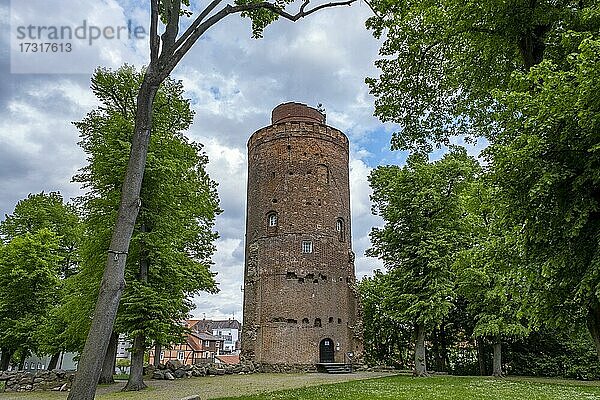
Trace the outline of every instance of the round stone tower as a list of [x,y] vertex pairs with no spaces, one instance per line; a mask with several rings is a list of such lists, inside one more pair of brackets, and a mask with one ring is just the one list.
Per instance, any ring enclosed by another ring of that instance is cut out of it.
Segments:
[[244,324],[242,338],[242,355],[257,362],[268,364],[289,364],[348,363],[362,354],[362,327],[360,319],[354,267],[354,255],[351,248],[349,181],[349,145],[347,137],[340,131],[325,124],[325,115],[316,109],[297,103],[287,103],[277,106],[272,113],[272,124],[255,132],[248,141],[248,171],[244,300]]

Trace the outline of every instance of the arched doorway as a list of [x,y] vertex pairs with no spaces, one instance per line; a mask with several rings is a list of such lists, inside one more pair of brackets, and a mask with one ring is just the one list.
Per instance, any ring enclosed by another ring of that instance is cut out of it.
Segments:
[[319,349],[319,357],[320,363],[334,363],[334,344],[333,340],[329,338],[325,338],[320,342]]

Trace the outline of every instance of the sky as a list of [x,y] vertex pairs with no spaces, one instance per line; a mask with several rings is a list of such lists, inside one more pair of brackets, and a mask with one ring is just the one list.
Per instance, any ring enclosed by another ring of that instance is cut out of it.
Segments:
[[[356,274],[359,279],[382,266],[381,262],[363,254],[370,244],[368,235],[372,227],[383,223],[370,209],[368,175],[373,168],[382,164],[404,164],[406,153],[389,151],[390,136],[397,126],[381,123],[374,115],[374,100],[363,80],[379,74],[374,65],[381,44],[364,26],[371,12],[364,2],[359,1],[351,7],[326,9],[296,23],[280,19],[267,28],[262,39],[251,39],[250,21],[234,15],[216,25],[199,40],[172,74],[173,79],[181,80],[195,112],[194,122],[187,134],[192,140],[202,143],[209,158],[208,173],[219,185],[218,190],[223,213],[217,218],[216,229],[220,234],[213,259],[221,293],[214,295],[202,294],[195,298],[194,317],[218,318],[241,317],[243,273],[247,163],[246,141],[254,131],[270,124],[271,110],[280,103],[294,101],[316,107],[320,102],[326,110],[328,124],[343,131],[350,139],[350,177],[353,247],[356,254]],[[150,2],[138,0],[98,0],[91,2],[66,0],[0,0],[0,219],[12,212],[17,201],[32,193],[59,191],[67,200],[82,193],[80,187],[71,181],[72,176],[86,164],[86,156],[78,145],[79,135],[72,122],[80,120],[98,104],[89,87],[91,73],[96,66],[117,68],[125,62],[141,68],[148,60],[148,40],[133,38],[90,40],[92,30],[86,39],[72,41],[74,47],[70,53],[58,51],[53,54],[24,54],[22,44],[39,41],[35,31],[17,31],[19,26],[84,26],[148,28]],[[192,0],[193,10],[205,3]],[[64,45],[71,41],[63,39],[55,41]]]

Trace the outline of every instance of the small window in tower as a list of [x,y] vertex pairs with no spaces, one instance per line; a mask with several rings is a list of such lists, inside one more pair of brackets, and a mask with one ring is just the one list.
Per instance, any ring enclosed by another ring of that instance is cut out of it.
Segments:
[[276,227],[278,224],[278,216],[276,212],[270,212],[267,216],[267,223],[268,227]]
[[329,321],[327,322],[332,323],[334,322],[334,318],[333,317],[329,317]]
[[314,327],[319,327],[323,326],[321,324],[321,320],[320,318],[316,318],[314,323]]
[[345,230],[344,219],[340,217],[336,221],[336,231],[338,235],[340,241],[344,241],[345,237]]
[[313,252],[313,245],[312,241],[306,240],[304,241],[302,241],[302,253],[308,254]]
[[307,324],[309,323],[309,319],[307,318],[303,318],[302,322],[303,324]]

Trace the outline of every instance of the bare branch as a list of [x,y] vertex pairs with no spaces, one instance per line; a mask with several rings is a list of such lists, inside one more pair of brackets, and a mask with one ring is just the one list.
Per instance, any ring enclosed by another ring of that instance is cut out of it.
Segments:
[[180,38],[175,42],[174,47],[176,49],[180,47],[182,43],[184,43],[191,34],[197,29],[200,24],[216,7],[216,6],[222,2],[222,0],[213,0],[198,16],[194,21],[186,30]]
[[350,6],[358,0],[352,0],[333,2],[322,4],[306,11],[305,9],[310,1],[305,0],[297,14],[291,14],[282,9],[278,5],[268,2],[263,2],[245,5],[235,6],[228,6],[232,8],[231,13],[237,13],[255,10],[258,9],[267,9],[282,17],[294,22],[311,14],[322,9],[339,6]]
[[151,63],[155,62],[158,57],[159,48],[158,23],[159,16],[158,5],[158,0],[151,0],[151,11],[150,34],[149,38],[150,52],[150,59]]
[[301,6],[299,10],[300,13],[304,12],[306,7],[310,2],[310,0],[305,0]]
[[170,0],[165,2],[165,7],[169,7],[165,11],[167,14],[167,24],[164,32],[162,36],[163,50],[161,56],[163,55],[169,56],[174,51],[173,46],[176,40],[179,30],[179,23],[181,7],[181,0]]
[[372,4],[370,0],[364,0],[364,1],[370,9],[375,16],[379,18],[383,18],[383,17],[380,13],[376,11]]

